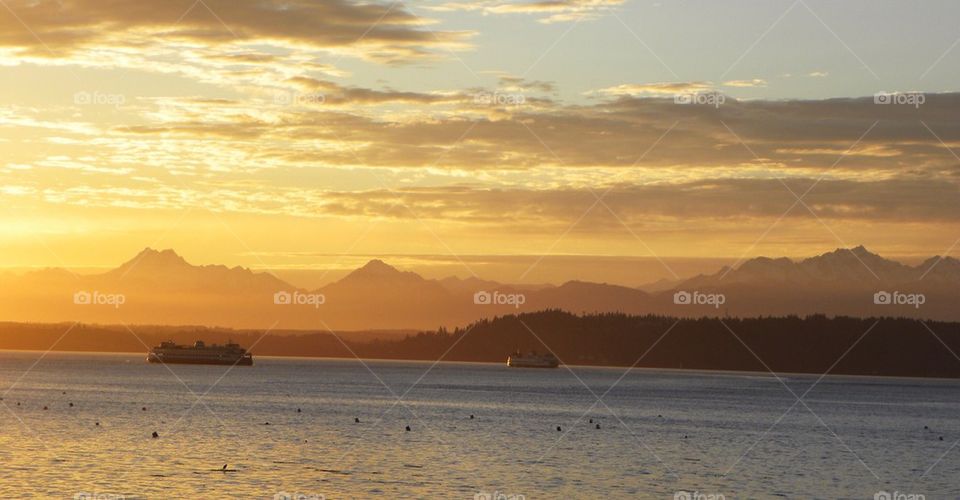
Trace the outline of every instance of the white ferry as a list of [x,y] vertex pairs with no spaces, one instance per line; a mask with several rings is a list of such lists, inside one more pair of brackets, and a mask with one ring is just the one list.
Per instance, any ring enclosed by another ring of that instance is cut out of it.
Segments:
[[253,364],[252,355],[237,344],[230,342],[224,345],[213,344],[208,346],[202,341],[198,340],[192,345],[178,345],[171,341],[166,341],[157,346],[150,349],[146,360],[151,363],[194,364],[237,365],[248,366]]

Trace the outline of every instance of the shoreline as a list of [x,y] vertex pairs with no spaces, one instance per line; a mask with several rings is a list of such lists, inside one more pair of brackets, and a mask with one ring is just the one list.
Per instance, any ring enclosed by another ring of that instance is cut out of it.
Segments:
[[[610,370],[621,370],[628,369],[632,372],[657,372],[677,374],[704,374],[734,377],[756,377],[769,378],[774,380],[795,377],[847,379],[859,379],[915,380],[950,382],[960,382],[960,378],[899,375],[876,375],[849,373],[781,372],[742,370],[725,370],[645,366],[562,364],[558,369],[537,369],[509,368],[518,373],[536,372],[541,373],[562,372],[564,367],[573,369]],[[274,361],[283,361],[298,360],[316,362],[321,361],[375,363],[459,365],[498,366],[506,367],[505,362],[417,359],[373,358],[313,356],[259,355],[254,354],[254,368],[258,360],[263,359]],[[16,349],[0,348],[0,354],[37,353],[44,355],[51,354],[85,356],[98,356],[111,357],[132,356],[145,357],[146,353],[126,351],[42,350],[30,349]],[[208,365],[199,364],[183,366],[230,366],[228,365]],[[150,364],[144,361],[145,367]]]

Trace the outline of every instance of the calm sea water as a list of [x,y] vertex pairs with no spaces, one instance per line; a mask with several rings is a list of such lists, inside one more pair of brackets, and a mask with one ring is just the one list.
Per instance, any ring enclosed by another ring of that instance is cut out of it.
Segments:
[[960,381],[831,377],[783,376],[787,387],[772,376],[635,370],[618,382],[625,369],[576,367],[571,370],[525,370],[479,364],[403,362],[258,358],[254,367],[146,365],[143,355],[71,354],[26,352],[0,352],[0,496],[73,498],[83,493],[141,498],[272,498],[281,492],[329,498],[404,497],[474,498],[478,493],[522,495],[526,498],[603,497],[674,498],[680,491],[729,498],[873,498],[878,491],[923,494],[927,498],[957,498],[960,489]]

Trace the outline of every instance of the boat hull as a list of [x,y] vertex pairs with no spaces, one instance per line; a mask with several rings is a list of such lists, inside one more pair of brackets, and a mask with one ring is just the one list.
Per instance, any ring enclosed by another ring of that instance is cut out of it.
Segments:
[[507,366],[514,368],[557,368],[559,365],[559,361],[555,360],[535,360],[513,359],[512,357],[507,359]]
[[153,355],[148,355],[147,360],[150,363],[177,364],[212,365],[224,365],[247,366],[252,366],[253,362],[252,357],[236,358],[192,358],[172,357],[166,356],[161,358]]

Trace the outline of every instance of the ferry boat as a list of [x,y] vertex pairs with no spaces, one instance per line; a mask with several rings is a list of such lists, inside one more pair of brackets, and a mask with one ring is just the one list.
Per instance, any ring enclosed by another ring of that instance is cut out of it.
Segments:
[[527,354],[523,354],[519,350],[507,358],[507,367],[532,368],[557,368],[559,365],[559,361],[554,355],[550,354],[539,355],[534,350]]
[[239,345],[231,342],[224,345],[212,344],[208,346],[201,340],[197,340],[193,345],[178,345],[171,341],[166,341],[150,349],[146,360],[151,363],[192,364],[235,365],[249,366],[253,364],[252,355]]

